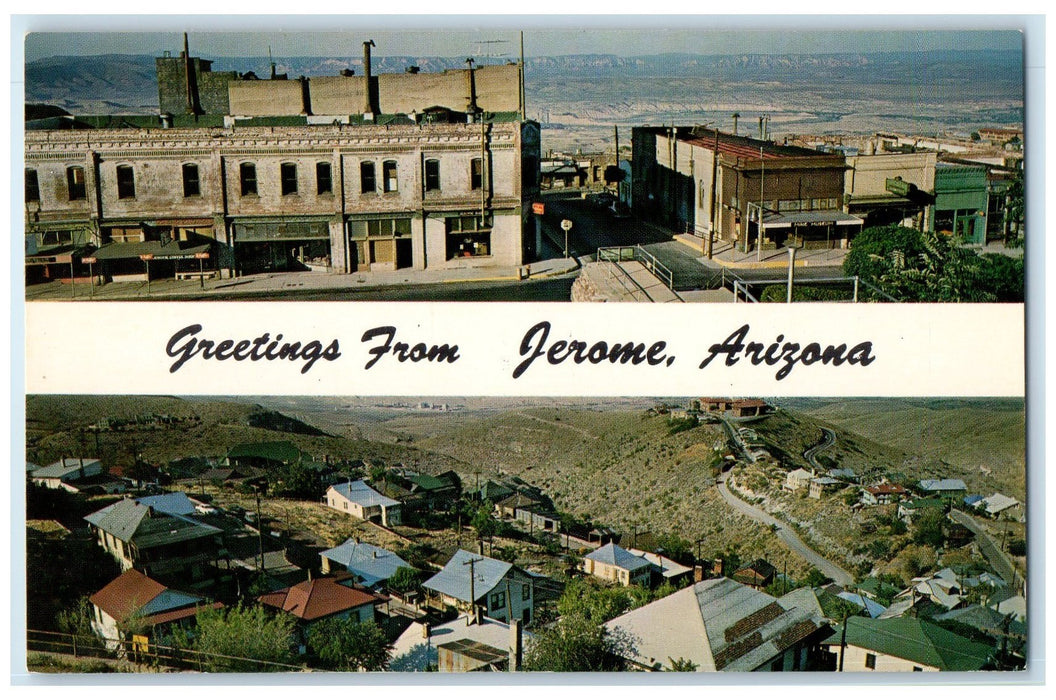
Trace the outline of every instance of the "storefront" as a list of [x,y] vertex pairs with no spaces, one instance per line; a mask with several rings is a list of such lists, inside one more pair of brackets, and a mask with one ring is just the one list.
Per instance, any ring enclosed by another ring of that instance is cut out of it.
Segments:
[[92,254],[99,266],[98,270],[105,280],[116,282],[129,281],[143,281],[168,278],[181,279],[216,276],[214,244],[188,241],[147,241],[112,243],[105,245]]
[[92,230],[89,224],[71,224],[56,228],[33,227],[25,235],[25,281],[27,285],[57,280],[67,280],[88,275],[86,271],[82,272],[79,263],[80,258],[91,250]]
[[329,226],[329,218],[304,218],[256,220],[236,220],[232,225],[232,232],[236,270],[239,275],[278,271],[329,271],[331,266],[331,248]]
[[756,207],[749,215],[749,248],[760,246],[764,249],[776,249],[788,246],[812,249],[846,248],[853,237],[862,230],[863,219],[838,210],[801,211],[797,212],[776,212],[768,210],[763,211],[761,236],[758,226],[758,211]]
[[360,272],[409,268],[413,265],[412,218],[409,214],[393,214],[354,218],[347,222],[347,228],[349,259],[349,272]]

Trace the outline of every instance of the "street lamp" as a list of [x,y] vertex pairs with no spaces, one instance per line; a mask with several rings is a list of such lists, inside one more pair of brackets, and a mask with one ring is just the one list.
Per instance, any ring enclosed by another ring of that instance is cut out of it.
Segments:
[[801,247],[790,243],[787,247],[789,255],[789,260],[787,284],[787,303],[792,303],[793,299],[793,292],[794,270],[796,251]]

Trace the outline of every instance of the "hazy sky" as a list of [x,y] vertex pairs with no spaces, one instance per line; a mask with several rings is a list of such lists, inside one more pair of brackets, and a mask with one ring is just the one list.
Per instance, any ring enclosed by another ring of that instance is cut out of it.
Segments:
[[164,50],[176,52],[182,48],[182,31],[188,31],[192,54],[208,56],[264,56],[270,47],[274,56],[360,56],[365,39],[376,41],[375,55],[458,56],[502,54],[515,59],[519,52],[519,30],[523,30],[526,56],[603,53],[626,56],[674,52],[710,54],[749,53],[821,53],[871,51],[918,51],[928,49],[1022,49],[1021,35],[1011,19],[996,27],[993,19],[964,17],[957,24],[971,31],[931,29],[948,25],[948,18],[853,17],[823,18],[807,16],[783,17],[572,16],[558,17],[544,15],[525,17],[443,16],[372,17],[364,16],[318,17],[44,17],[27,20],[22,27],[32,30],[25,41],[25,61],[56,55],[86,55],[112,53],[159,55]]

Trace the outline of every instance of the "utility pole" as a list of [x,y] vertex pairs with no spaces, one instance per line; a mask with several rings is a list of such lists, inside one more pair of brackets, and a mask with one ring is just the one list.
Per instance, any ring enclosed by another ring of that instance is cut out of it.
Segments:
[[258,531],[258,538],[260,557],[260,572],[263,574],[265,570],[264,557],[264,549],[262,529],[262,518],[260,496],[260,490],[257,486],[256,493],[256,524]]
[[470,566],[470,591],[471,601],[470,624],[476,624],[479,622],[478,615],[475,592],[475,563],[483,561],[483,558],[472,558],[462,564]]
[[719,133],[717,125],[714,130],[714,139],[713,162],[711,182],[710,209],[711,218],[707,249],[707,258],[712,260],[713,254],[713,250],[717,221],[717,204],[716,200],[717,192],[717,169],[719,154]]

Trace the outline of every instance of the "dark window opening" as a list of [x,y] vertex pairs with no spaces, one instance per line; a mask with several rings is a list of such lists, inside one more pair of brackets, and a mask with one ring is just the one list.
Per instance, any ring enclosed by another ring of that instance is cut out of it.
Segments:
[[366,193],[375,192],[377,189],[375,168],[375,164],[369,161],[365,161],[360,163],[361,177],[361,192]]
[[199,170],[197,164],[183,164],[182,169],[184,197],[200,196],[201,192],[200,187]]
[[86,190],[84,169],[79,166],[72,166],[67,168],[67,179],[68,193],[70,201],[81,200],[86,199]]
[[25,202],[39,202],[40,198],[39,185],[37,171],[33,169],[25,169]]
[[290,163],[282,163],[280,167],[281,192],[284,196],[298,193],[297,172],[297,168],[296,164]]
[[258,195],[256,169],[254,163],[240,163],[240,174],[241,196]]
[[433,159],[425,160],[425,187],[426,191],[438,191],[441,189],[440,184],[440,164],[439,160]]
[[483,161],[479,158],[474,158],[471,162],[471,190],[478,190],[482,188],[483,184]]
[[394,192],[398,191],[398,173],[396,161],[385,161],[383,164],[383,184],[385,192]]
[[876,666],[876,655],[871,653],[867,653],[865,659],[865,667],[869,669],[875,670]]
[[316,166],[317,190],[317,194],[327,194],[332,192],[332,177],[331,164],[327,162],[318,162]]
[[131,166],[123,165],[116,168],[118,198],[123,199],[136,198],[134,171]]
[[477,215],[447,217],[446,222],[447,235],[446,254],[446,260],[464,257],[479,257],[491,255],[491,237],[493,222],[491,216],[482,217]]

